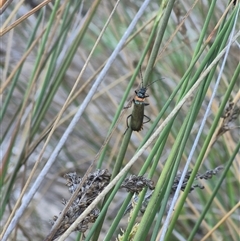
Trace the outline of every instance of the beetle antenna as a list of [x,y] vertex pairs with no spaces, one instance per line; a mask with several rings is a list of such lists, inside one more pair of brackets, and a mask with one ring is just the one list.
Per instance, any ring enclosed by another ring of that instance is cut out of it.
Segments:
[[[140,66],[140,70],[138,71],[140,71],[140,75],[142,87],[143,87],[143,77],[141,68],[141,64]],[[160,78],[152,82],[146,86],[144,87],[146,88],[151,85],[157,81],[164,79],[165,78]]]
[[147,87],[160,80],[164,79],[165,78],[160,78],[156,80],[155,80],[146,86]]

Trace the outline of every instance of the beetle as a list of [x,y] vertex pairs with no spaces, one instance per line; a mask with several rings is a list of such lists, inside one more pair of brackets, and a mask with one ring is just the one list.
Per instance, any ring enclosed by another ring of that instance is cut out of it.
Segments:
[[[138,131],[138,132],[143,129],[143,124],[148,123],[151,119],[147,116],[144,113],[144,106],[150,105],[148,103],[144,102],[147,97],[150,95],[146,94],[147,88],[147,86],[144,87],[143,85],[143,81],[141,69],[140,67],[140,73],[142,82],[142,86],[139,90],[135,90],[135,94],[136,94],[132,101],[133,101],[134,105],[134,107],[131,115],[128,116],[126,120],[127,126],[127,128],[124,134],[125,134],[129,127],[128,122],[128,120],[131,116],[130,128],[134,131]],[[144,122],[144,117],[148,119],[145,121]],[[128,108],[130,107],[126,107],[124,108]]]

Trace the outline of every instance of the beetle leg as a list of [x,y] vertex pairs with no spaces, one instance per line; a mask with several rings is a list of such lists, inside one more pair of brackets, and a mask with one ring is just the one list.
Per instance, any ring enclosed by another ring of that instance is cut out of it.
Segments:
[[133,115],[129,115],[126,120],[127,128],[124,133],[125,136],[125,134],[129,128],[128,121],[129,117],[131,117]]
[[128,120],[132,115],[132,114],[128,116],[126,120],[127,128],[129,128],[128,121]]
[[151,120],[148,116],[144,115],[144,118],[145,116],[148,120],[144,122],[143,123],[143,124],[147,123]]

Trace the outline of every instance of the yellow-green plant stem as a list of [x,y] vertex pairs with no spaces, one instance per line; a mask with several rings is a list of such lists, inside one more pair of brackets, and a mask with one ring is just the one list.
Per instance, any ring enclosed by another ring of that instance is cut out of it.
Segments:
[[[172,173],[172,167],[174,166],[178,166],[173,170],[177,171],[181,158],[184,147],[188,138],[189,132],[186,131],[187,123],[188,123],[188,119],[187,117],[184,121],[182,128],[180,130],[176,140],[174,143],[172,150],[165,164],[162,172],[158,181],[154,192],[152,198],[151,198],[143,217],[139,226],[139,228],[134,238],[134,240],[144,240],[146,237],[149,229],[160,205],[161,201],[159,198],[160,193],[162,193],[163,188],[166,183],[170,186],[172,186],[171,182],[169,182],[170,176],[172,176],[168,174]],[[168,193],[164,193],[164,196],[169,196],[171,188],[167,187]],[[166,204],[162,204],[165,208]],[[174,179],[172,177],[172,183]]]
[[[208,75],[206,78],[206,83],[204,84],[203,82],[202,86],[203,90],[201,95],[199,96],[199,100],[197,101],[197,105],[198,105],[198,101],[200,104],[203,100],[205,96],[206,92],[213,77],[216,66],[212,69],[212,70]],[[195,171],[195,175],[194,173],[192,173],[191,177],[188,182],[189,187],[191,187],[193,181],[195,176],[198,170],[197,168]],[[224,36],[221,43],[220,50],[217,50],[220,51],[222,49],[227,40],[226,36]],[[214,59],[214,56],[212,55],[208,55],[210,56],[206,56],[206,59],[210,58],[209,59],[209,63],[211,63],[211,59]],[[187,197],[188,191],[187,189],[185,193],[184,191],[184,196]],[[172,227],[174,225],[174,221],[172,221],[171,223]],[[194,109],[197,108],[198,110],[198,106],[197,106],[195,106]],[[215,51],[214,50],[215,54],[217,54],[217,51]],[[228,34],[226,34],[228,37],[229,32],[227,31]],[[195,166],[196,168],[196,165]]]
[[[0,111],[0,122],[2,122],[3,117],[5,114],[6,109],[12,96],[13,91],[19,78],[22,68],[23,64],[21,64],[18,69],[18,70],[13,79],[11,83],[11,86],[8,92]],[[43,13],[42,15],[42,11],[40,11],[36,24],[36,27],[34,29],[32,34],[29,39],[26,49],[27,50],[30,46],[33,41],[37,31],[39,25],[42,19]],[[5,139],[2,137],[1,135],[1,139]]]
[[151,73],[158,54],[160,47],[165,31],[166,30],[168,21],[173,7],[175,0],[169,0],[167,1],[163,1],[160,8],[159,12],[157,15],[157,17],[155,25],[159,26],[159,22],[161,18],[161,23],[158,29],[157,35],[155,40],[154,43],[149,59],[146,69],[143,79],[144,86],[146,86],[149,80],[150,75]]
[[[181,87],[183,88],[182,89],[181,94],[180,92],[178,99],[178,103],[182,98],[189,90],[195,82],[200,75],[204,69],[209,60],[209,59],[214,53],[216,48],[222,41],[225,35],[225,31],[227,31],[231,29],[230,24],[233,17],[232,15],[228,21],[227,21],[222,30],[217,37],[214,42],[210,49],[209,49],[207,54],[205,58],[202,60],[201,64],[198,68],[188,85],[185,83],[188,82],[188,78],[191,74],[192,70],[193,70],[196,63],[199,59],[206,46],[201,49],[196,55],[191,62],[182,79],[163,107],[161,111],[156,118],[151,127],[151,128],[146,135],[141,143],[139,148],[143,145],[150,136],[154,130],[160,120],[171,102]],[[184,89],[182,86],[186,86],[185,87]]]
[[[120,147],[116,162],[115,162],[111,178],[111,180],[118,174],[122,166],[122,164],[127,148],[131,137],[132,131],[129,127],[128,129],[124,136],[121,147]],[[101,229],[107,210],[106,208],[105,214],[102,214],[102,218],[100,221],[100,217],[98,217],[99,221],[98,220],[98,225],[94,235],[93,240],[98,240],[98,237],[100,233]],[[107,203],[108,201],[110,205],[110,200],[109,200],[111,193],[112,192],[109,192],[104,199],[103,204]],[[104,213],[102,209],[101,211],[103,213]]]
[[86,19],[83,26],[76,37],[65,58],[65,61],[62,62],[59,68],[59,71],[53,81],[54,85],[53,85],[50,93],[51,95],[46,100],[38,117],[36,121],[33,129],[32,132],[35,133],[39,126],[40,122],[45,114],[47,109],[48,109],[53,97],[53,95],[58,87],[60,82],[62,81],[63,77],[73,58],[76,53],[76,49],[78,48],[91,21],[101,1],[102,0],[96,0],[92,6]]
[[187,241],[191,241],[194,240],[194,237],[198,230],[205,216],[209,210],[210,207],[215,197],[221,186],[221,185],[225,179],[228,172],[236,156],[239,152],[240,146],[240,141],[239,141],[232,155],[227,163],[223,172],[219,180],[219,181],[213,191],[213,192],[204,208],[201,213],[201,214],[196,223],[190,235],[187,240]]
[[[46,31],[44,36],[46,36],[49,32],[51,28],[53,19],[53,16],[55,16],[60,1],[58,0],[55,4],[51,15],[47,30]],[[27,101],[27,96],[29,96],[29,92],[33,83],[32,77],[30,81],[28,84],[27,90],[26,90],[23,102],[21,108],[21,113],[22,113]],[[8,161],[5,162],[8,163],[9,155],[14,143],[14,141],[16,137],[18,132],[16,131],[15,131],[12,137],[12,139],[4,158]],[[0,218],[3,213],[3,211],[5,208],[5,207],[9,194],[8,195],[9,189],[5,196],[4,203],[1,208],[0,210]],[[19,165],[16,165],[16,169],[14,170],[18,170],[19,168],[20,162],[20,158],[18,162]],[[13,184],[14,183],[10,182],[9,187],[11,189]],[[17,125],[20,125],[20,121],[19,119]],[[12,176],[13,179],[11,180],[15,179],[15,176]],[[46,41],[46,37],[44,37],[44,41]],[[17,130],[18,129],[16,125],[15,130]],[[0,179],[1,181],[4,179]],[[3,206],[4,208],[3,210],[2,208]],[[4,173],[6,171],[5,169]],[[36,66],[35,68],[37,68]],[[21,117],[21,114],[20,115]],[[21,154],[20,155],[21,157]]]
[[[46,100],[44,100],[44,96],[48,98],[51,95],[46,95],[47,86],[51,83],[50,80],[56,67],[56,61],[62,47],[67,36],[67,31],[65,31],[66,27],[63,23],[59,31],[61,33],[60,34],[57,40],[56,44],[53,44],[53,47],[46,58],[46,60],[49,60],[49,65],[47,69],[44,81],[42,87],[41,85],[41,90],[37,99],[36,102],[33,113],[33,118],[34,116],[33,124],[37,119],[39,124],[42,119],[37,116],[37,114],[42,113],[41,109],[41,105],[45,105]],[[69,9],[71,5],[72,4],[68,3],[65,11],[63,17],[62,21],[64,24],[67,20],[67,18],[69,13]],[[34,136],[35,132],[34,130],[32,133],[32,137]],[[35,129],[38,129],[38,125],[36,125]],[[52,88],[50,88],[51,93],[52,92]],[[41,67],[44,67],[44,63],[43,66]],[[74,16],[74,14],[71,15]]]
[[[137,72],[140,68],[142,62],[144,58],[148,51],[149,47],[150,47],[154,36],[158,26],[160,18],[160,14],[156,19],[149,39],[142,56],[141,60],[140,60],[136,69],[135,74],[130,81],[130,82],[123,98],[123,100],[120,104],[118,109],[117,114],[114,119],[111,128],[113,127],[117,120],[117,119],[119,116],[124,104],[127,97],[132,86],[134,80],[135,80],[137,73]],[[127,134],[130,133],[129,139],[126,138],[122,141],[127,143],[123,143],[122,146],[127,147],[122,150],[122,148],[120,148],[119,154],[116,162],[115,167],[117,168],[114,168],[112,177],[113,179],[120,169],[119,170],[120,163],[122,166],[122,162],[126,152],[128,144],[129,144],[130,138],[132,132],[129,128],[125,135],[129,135]],[[99,225],[98,229],[95,234],[93,238],[93,241],[96,240],[94,241],[98,240],[99,234],[101,229],[101,225]],[[106,151],[106,147],[105,150],[102,154],[99,161],[100,165],[101,165],[102,162]],[[147,84],[148,79],[145,79],[144,85],[148,85]],[[157,55],[158,54],[156,54],[155,59]]]
[[[156,19],[154,23],[153,28],[150,35],[145,48],[144,47],[143,53],[138,63],[135,71],[132,77],[129,82],[128,86],[121,101],[114,117],[108,133],[108,135],[109,135],[117,121],[120,115],[124,105],[125,104],[131,90],[134,82],[139,72],[141,66],[144,60],[144,59],[148,52],[152,42],[155,36],[159,22],[159,18],[156,18]],[[105,152],[106,154],[107,146],[103,151],[99,159],[98,166],[98,168],[100,168],[105,157]],[[148,82],[144,82],[144,86],[146,86]],[[145,80],[148,81],[148,79]]]
[[[200,109],[203,100],[202,96],[205,96],[206,92],[205,88],[205,84],[201,84],[200,88],[192,106],[191,110],[190,110],[182,127],[181,128],[180,133],[184,134],[178,138],[179,137],[178,135],[177,139],[174,144],[174,146],[176,142],[180,141],[179,149],[177,152],[177,156],[175,161],[173,170],[171,174],[171,178],[170,178],[166,193],[164,196],[164,199],[161,206],[160,212],[158,216],[158,220],[156,224],[155,225],[154,232],[152,235],[152,240],[154,240],[157,236],[158,232],[164,212],[168,202],[168,199],[174,179],[177,173],[180,162],[181,162],[183,153],[192,130],[194,124]],[[206,85],[209,86],[211,80],[209,77],[209,81],[207,81]]]
[[[164,180],[160,181],[163,174],[163,172],[159,180],[160,184],[156,186],[156,195],[154,191],[154,193],[152,198],[149,203],[149,210],[147,207],[147,209],[140,224],[134,240],[142,240],[139,238],[144,238],[142,239],[143,241],[146,234],[147,236],[147,228],[152,224],[150,223],[153,221],[154,215],[153,209],[154,210],[156,211],[156,207],[155,203],[158,200],[153,197],[157,198],[158,194],[161,190],[157,188],[159,187],[160,189],[163,185]],[[200,90],[198,94],[198,98],[195,101],[195,105],[194,109],[195,115],[194,113],[193,118],[196,118],[196,111],[200,108],[199,104],[203,101],[203,96],[204,98],[207,89],[211,81],[211,77],[210,79],[209,77],[207,82],[202,84],[201,86],[202,90]],[[171,158],[171,153],[165,165],[163,170],[164,174],[166,174],[164,171],[166,167],[167,169],[166,173],[170,171],[170,166],[174,159]],[[177,149],[174,152],[174,148],[177,148],[178,148],[178,141],[182,140],[182,137],[179,132],[177,139],[174,144],[173,148],[172,152],[174,156],[177,150]],[[191,125],[193,125],[194,121],[192,119],[191,121]],[[181,128],[180,132],[184,131],[186,131]],[[188,131],[189,129],[192,130],[189,127]],[[187,132],[190,133],[189,131]]]
[[[202,53],[205,48],[202,48],[202,51],[201,48],[202,44],[208,30],[209,23],[212,17],[212,13],[214,12],[216,3],[216,0],[212,1],[211,0],[211,5],[207,14],[206,19],[205,21],[199,37],[196,47],[194,51],[192,60],[190,64],[194,63],[194,58],[200,55],[198,54],[201,53]],[[182,88],[180,96],[183,96],[186,89],[186,87],[190,79],[191,75],[188,75],[188,76]]]
[[235,84],[239,77],[240,69],[240,64],[239,64],[229,85],[228,89],[227,89],[223,100],[221,104],[218,112],[214,120],[208,135],[204,143],[193,170],[191,176],[185,189],[185,191],[180,199],[179,204],[174,213],[168,230],[166,236],[166,241],[170,236],[171,234],[177,219],[183,206],[186,199],[188,193],[189,193],[193,180],[196,175],[201,164],[206,151],[214,133],[218,124],[219,120],[220,119],[225,107],[228,100]]
[[[102,220],[104,220],[105,216],[109,206],[111,203],[113,199],[120,187],[122,182],[123,182],[127,175],[127,172],[119,181],[111,192],[111,193],[108,198],[104,203],[103,207],[100,213],[100,214],[89,232],[86,238],[85,237],[85,241],[94,240],[90,238],[95,234],[98,227],[101,226],[102,228]],[[122,213],[119,213],[120,218],[122,217],[125,210],[121,209]],[[131,200],[131,197],[127,197],[130,198]],[[113,230],[115,230],[114,228]]]
[[120,240],[122,241],[128,241],[130,236],[130,234],[134,225],[135,225],[135,221],[138,215],[138,211],[141,209],[142,203],[146,194],[147,190],[147,188],[144,188],[138,196],[137,206],[136,204],[134,211],[134,212],[131,213],[130,222],[129,220],[128,225],[126,231],[124,232],[123,239]]
[[129,203],[130,202],[133,195],[132,193],[129,193],[126,198],[119,211],[117,215],[113,221],[108,231],[106,237],[105,235],[104,241],[111,241],[112,239],[112,237],[117,228],[120,221]]

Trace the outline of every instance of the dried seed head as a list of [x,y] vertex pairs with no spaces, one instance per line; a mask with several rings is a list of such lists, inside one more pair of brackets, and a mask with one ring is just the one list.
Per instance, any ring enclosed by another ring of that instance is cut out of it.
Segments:
[[218,167],[212,170],[205,171],[207,172],[201,175],[199,175],[195,178],[198,179],[203,179],[207,180],[212,178],[212,176],[218,174],[218,172],[222,170],[224,167],[222,166],[218,166]]
[[[221,166],[218,167],[212,170],[208,170],[206,173],[202,174],[197,174],[197,175],[194,182],[197,182],[198,179],[207,179],[205,180],[211,179],[213,175],[215,175],[224,168]],[[179,183],[180,179],[182,174],[180,172],[175,178],[173,183],[168,201],[167,208],[167,210],[170,206],[173,195],[175,192]],[[148,190],[143,201],[142,206],[140,210],[142,213],[145,212],[147,206],[152,195],[154,191],[152,191]],[[191,175],[192,171],[191,170],[187,172],[184,178],[181,188],[182,191],[184,191],[187,185],[189,179]],[[131,204],[129,204],[125,211],[124,215],[132,210],[133,208],[136,204],[138,200],[138,195],[135,195]],[[205,189],[203,188],[205,187],[198,183],[195,183],[191,186],[190,191],[190,192],[196,188]],[[155,187],[151,188],[154,189],[154,188]]]
[[143,190],[144,187],[148,187],[151,190],[155,189],[153,181],[142,176],[130,175],[129,177],[125,179],[121,186],[122,188],[126,188],[128,192],[138,193]]
[[[82,187],[78,193],[76,199],[72,203],[63,218],[53,239],[55,239],[65,232],[70,226],[83,212],[109,183],[110,182],[111,174],[105,169],[103,170],[98,170],[95,172],[89,174],[86,180],[83,184]],[[100,211],[95,207],[85,218],[83,221],[79,223],[77,227],[74,231],[79,231],[84,233],[88,228],[88,223],[94,223],[98,216]],[[82,178],[77,176],[76,172],[70,173],[63,175],[66,180],[66,185],[70,193],[73,194],[82,181]],[[62,202],[66,206],[67,201],[63,199]],[[56,221],[58,217],[56,215],[53,220]]]
[[239,103],[235,103],[230,101],[227,106],[223,115],[222,114],[223,121],[221,126],[219,130],[218,129],[217,137],[221,136],[222,135],[226,132],[230,130],[231,129],[236,128],[240,128],[238,127],[230,127],[231,122],[232,122],[237,119],[240,114],[240,107]]

